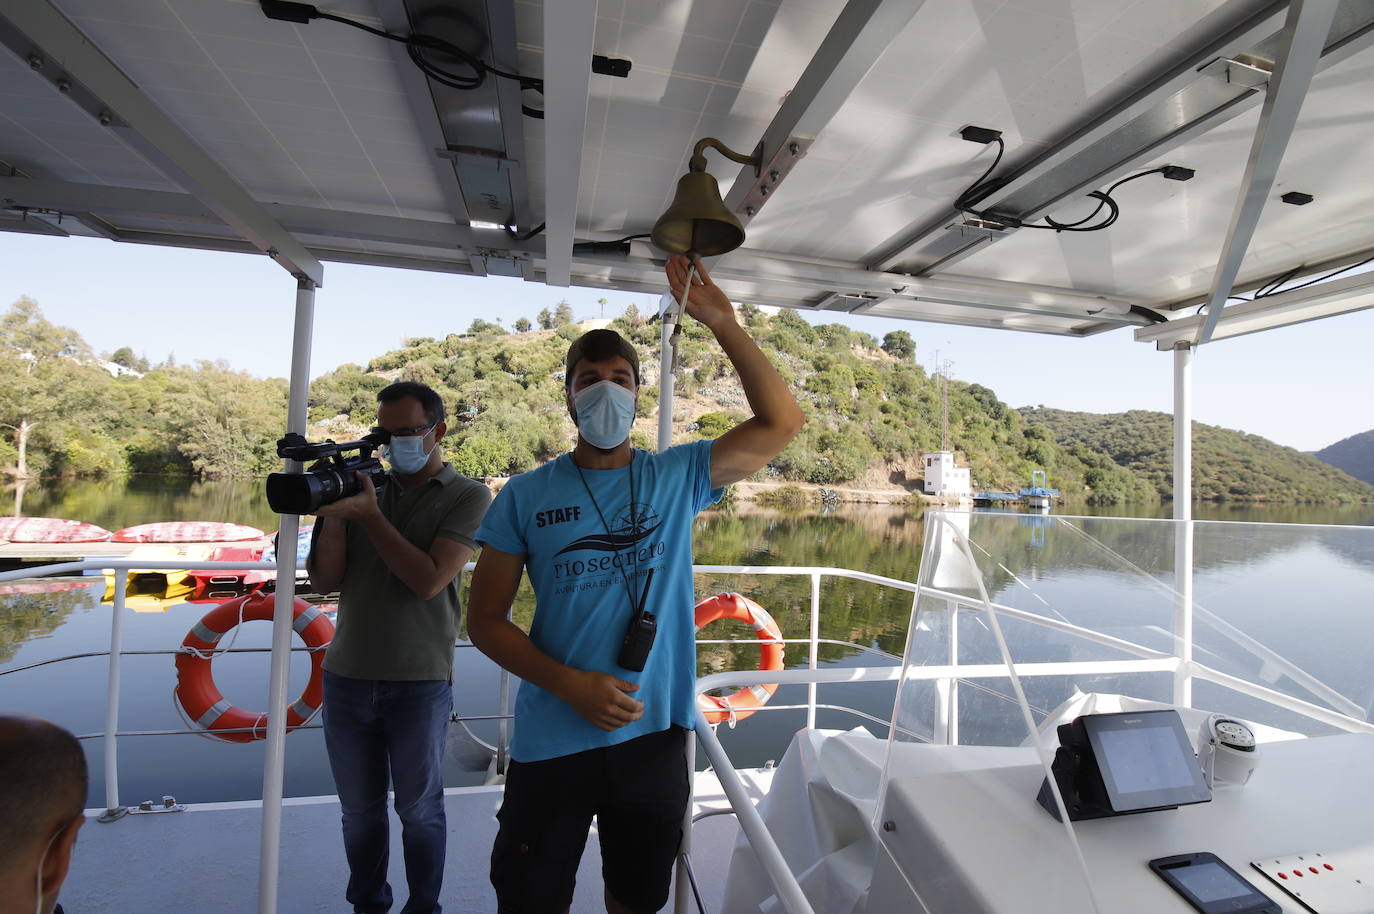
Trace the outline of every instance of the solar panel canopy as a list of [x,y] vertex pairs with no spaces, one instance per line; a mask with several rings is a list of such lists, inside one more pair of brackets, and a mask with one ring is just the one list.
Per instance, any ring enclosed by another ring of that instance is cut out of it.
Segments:
[[[248,0],[0,0],[0,230],[272,255],[291,273],[323,284],[325,262],[348,262],[629,290],[661,291],[663,255],[645,237],[670,201],[698,141],[709,136],[758,162],[742,165],[708,149],[706,165],[747,234],[744,246],[711,262],[716,280],[736,301],[1083,336],[1126,326],[1162,344],[1195,339],[1206,320],[1191,314],[1282,278],[1321,277],[1374,255],[1369,152],[1374,146],[1374,6],[1366,0],[780,0],[345,0],[316,6],[329,17],[285,22]],[[1374,305],[1369,282],[1356,278],[1232,305],[1252,312],[1244,331]],[[477,69],[442,51],[422,54],[452,79],[420,69],[408,45],[376,33],[441,39],[482,63]],[[594,58],[628,63],[628,75],[610,75]]]

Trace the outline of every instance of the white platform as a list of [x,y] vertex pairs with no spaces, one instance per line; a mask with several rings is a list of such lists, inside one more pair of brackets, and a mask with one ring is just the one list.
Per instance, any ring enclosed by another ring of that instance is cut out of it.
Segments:
[[[60,899],[67,911],[154,914],[247,914],[257,910],[261,806],[256,803],[195,804],[182,813],[127,816],[111,825],[88,821],[80,833],[72,869]],[[289,799],[283,813],[279,911],[286,914],[347,911],[343,896],[347,878],[340,828],[340,811],[335,797]],[[494,815],[501,797],[500,788],[460,788],[447,791],[448,851],[442,903],[447,914],[478,914],[495,910],[495,900],[488,878],[489,856],[497,825]],[[706,818],[694,828],[693,865],[708,911],[719,912],[729,854],[738,830],[733,815]],[[593,834],[581,862],[572,913],[604,912],[598,843]],[[400,909],[406,896],[398,824],[393,812],[390,880]],[[698,808],[729,807],[714,776],[702,773],[697,779]],[[741,772],[755,796],[766,792],[772,770]]]
[[[884,834],[869,898],[869,912],[925,909],[930,914],[1025,914],[1029,912],[1087,912],[1093,910],[1061,824],[1049,816],[1034,800],[1044,774],[1030,748],[933,747],[908,744],[897,760],[880,819],[892,825]],[[1346,734],[1264,744],[1262,762],[1247,787],[1216,790],[1212,802],[1178,809],[1076,823],[1076,829],[1103,911],[1113,914],[1188,914],[1194,910],[1147,867],[1148,860],[1180,853],[1212,851],[1291,914],[1302,911],[1249,865],[1255,859],[1314,851],[1331,854],[1369,844],[1374,811],[1374,735]]]

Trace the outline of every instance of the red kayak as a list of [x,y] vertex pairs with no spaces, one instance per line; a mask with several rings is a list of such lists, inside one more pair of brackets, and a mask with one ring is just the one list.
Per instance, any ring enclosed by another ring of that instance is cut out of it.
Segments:
[[[212,600],[222,595],[227,599],[260,589],[264,583],[274,577],[272,570],[224,569],[198,569],[188,572],[194,581],[194,601]],[[263,551],[260,547],[219,547],[212,552],[209,560],[218,562],[237,561],[256,561],[260,559]]]
[[0,517],[0,540],[19,543],[63,543],[102,542],[110,540],[111,532],[96,525],[73,520],[39,517]]
[[262,530],[246,525],[217,522],[155,522],[128,527],[113,533],[114,542],[139,543],[188,543],[249,541],[262,539],[266,535]]

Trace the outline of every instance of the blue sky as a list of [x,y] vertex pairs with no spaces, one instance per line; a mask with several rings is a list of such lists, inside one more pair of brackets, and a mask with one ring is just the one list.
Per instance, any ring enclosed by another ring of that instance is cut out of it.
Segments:
[[[265,257],[119,244],[102,240],[0,234],[0,308],[25,295],[36,299],[48,320],[75,328],[96,351],[110,352],[126,344],[156,363],[173,353],[178,362],[220,359],[259,376],[286,376],[289,367],[295,282]],[[1194,358],[1194,410],[1197,421],[1253,433],[1302,450],[1315,450],[1374,427],[1374,310],[1202,346]],[[802,312],[816,322],[840,321],[880,338],[891,329],[906,329],[917,340],[919,361],[933,366],[936,352],[953,363],[953,377],[986,385],[1012,406],[1037,405],[1093,412],[1172,409],[1172,357],[1119,331],[1087,339],[1069,339],[1014,332]],[[317,294],[312,377],[348,361],[362,364],[413,336],[438,336],[465,330],[475,318],[513,322],[566,299],[578,318],[599,316],[604,296],[608,318],[634,302],[643,312],[657,309],[657,296],[576,288],[558,289],[511,279],[486,279],[327,263],[325,285]]]

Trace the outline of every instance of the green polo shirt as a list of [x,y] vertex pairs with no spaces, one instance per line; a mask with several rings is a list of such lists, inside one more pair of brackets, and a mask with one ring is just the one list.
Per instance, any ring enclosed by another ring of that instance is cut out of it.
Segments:
[[[361,525],[349,523],[346,546],[347,565],[340,589],[340,607],[336,619],[336,632],[325,656],[324,668],[335,674],[352,678],[380,680],[451,680],[453,656],[461,609],[457,578],[432,598],[424,601],[390,571]],[[378,499],[382,513],[410,543],[427,552],[439,536],[476,549],[478,544],[472,538],[492,498],[485,484],[461,476],[447,463],[438,474],[406,490],[392,477]]]

